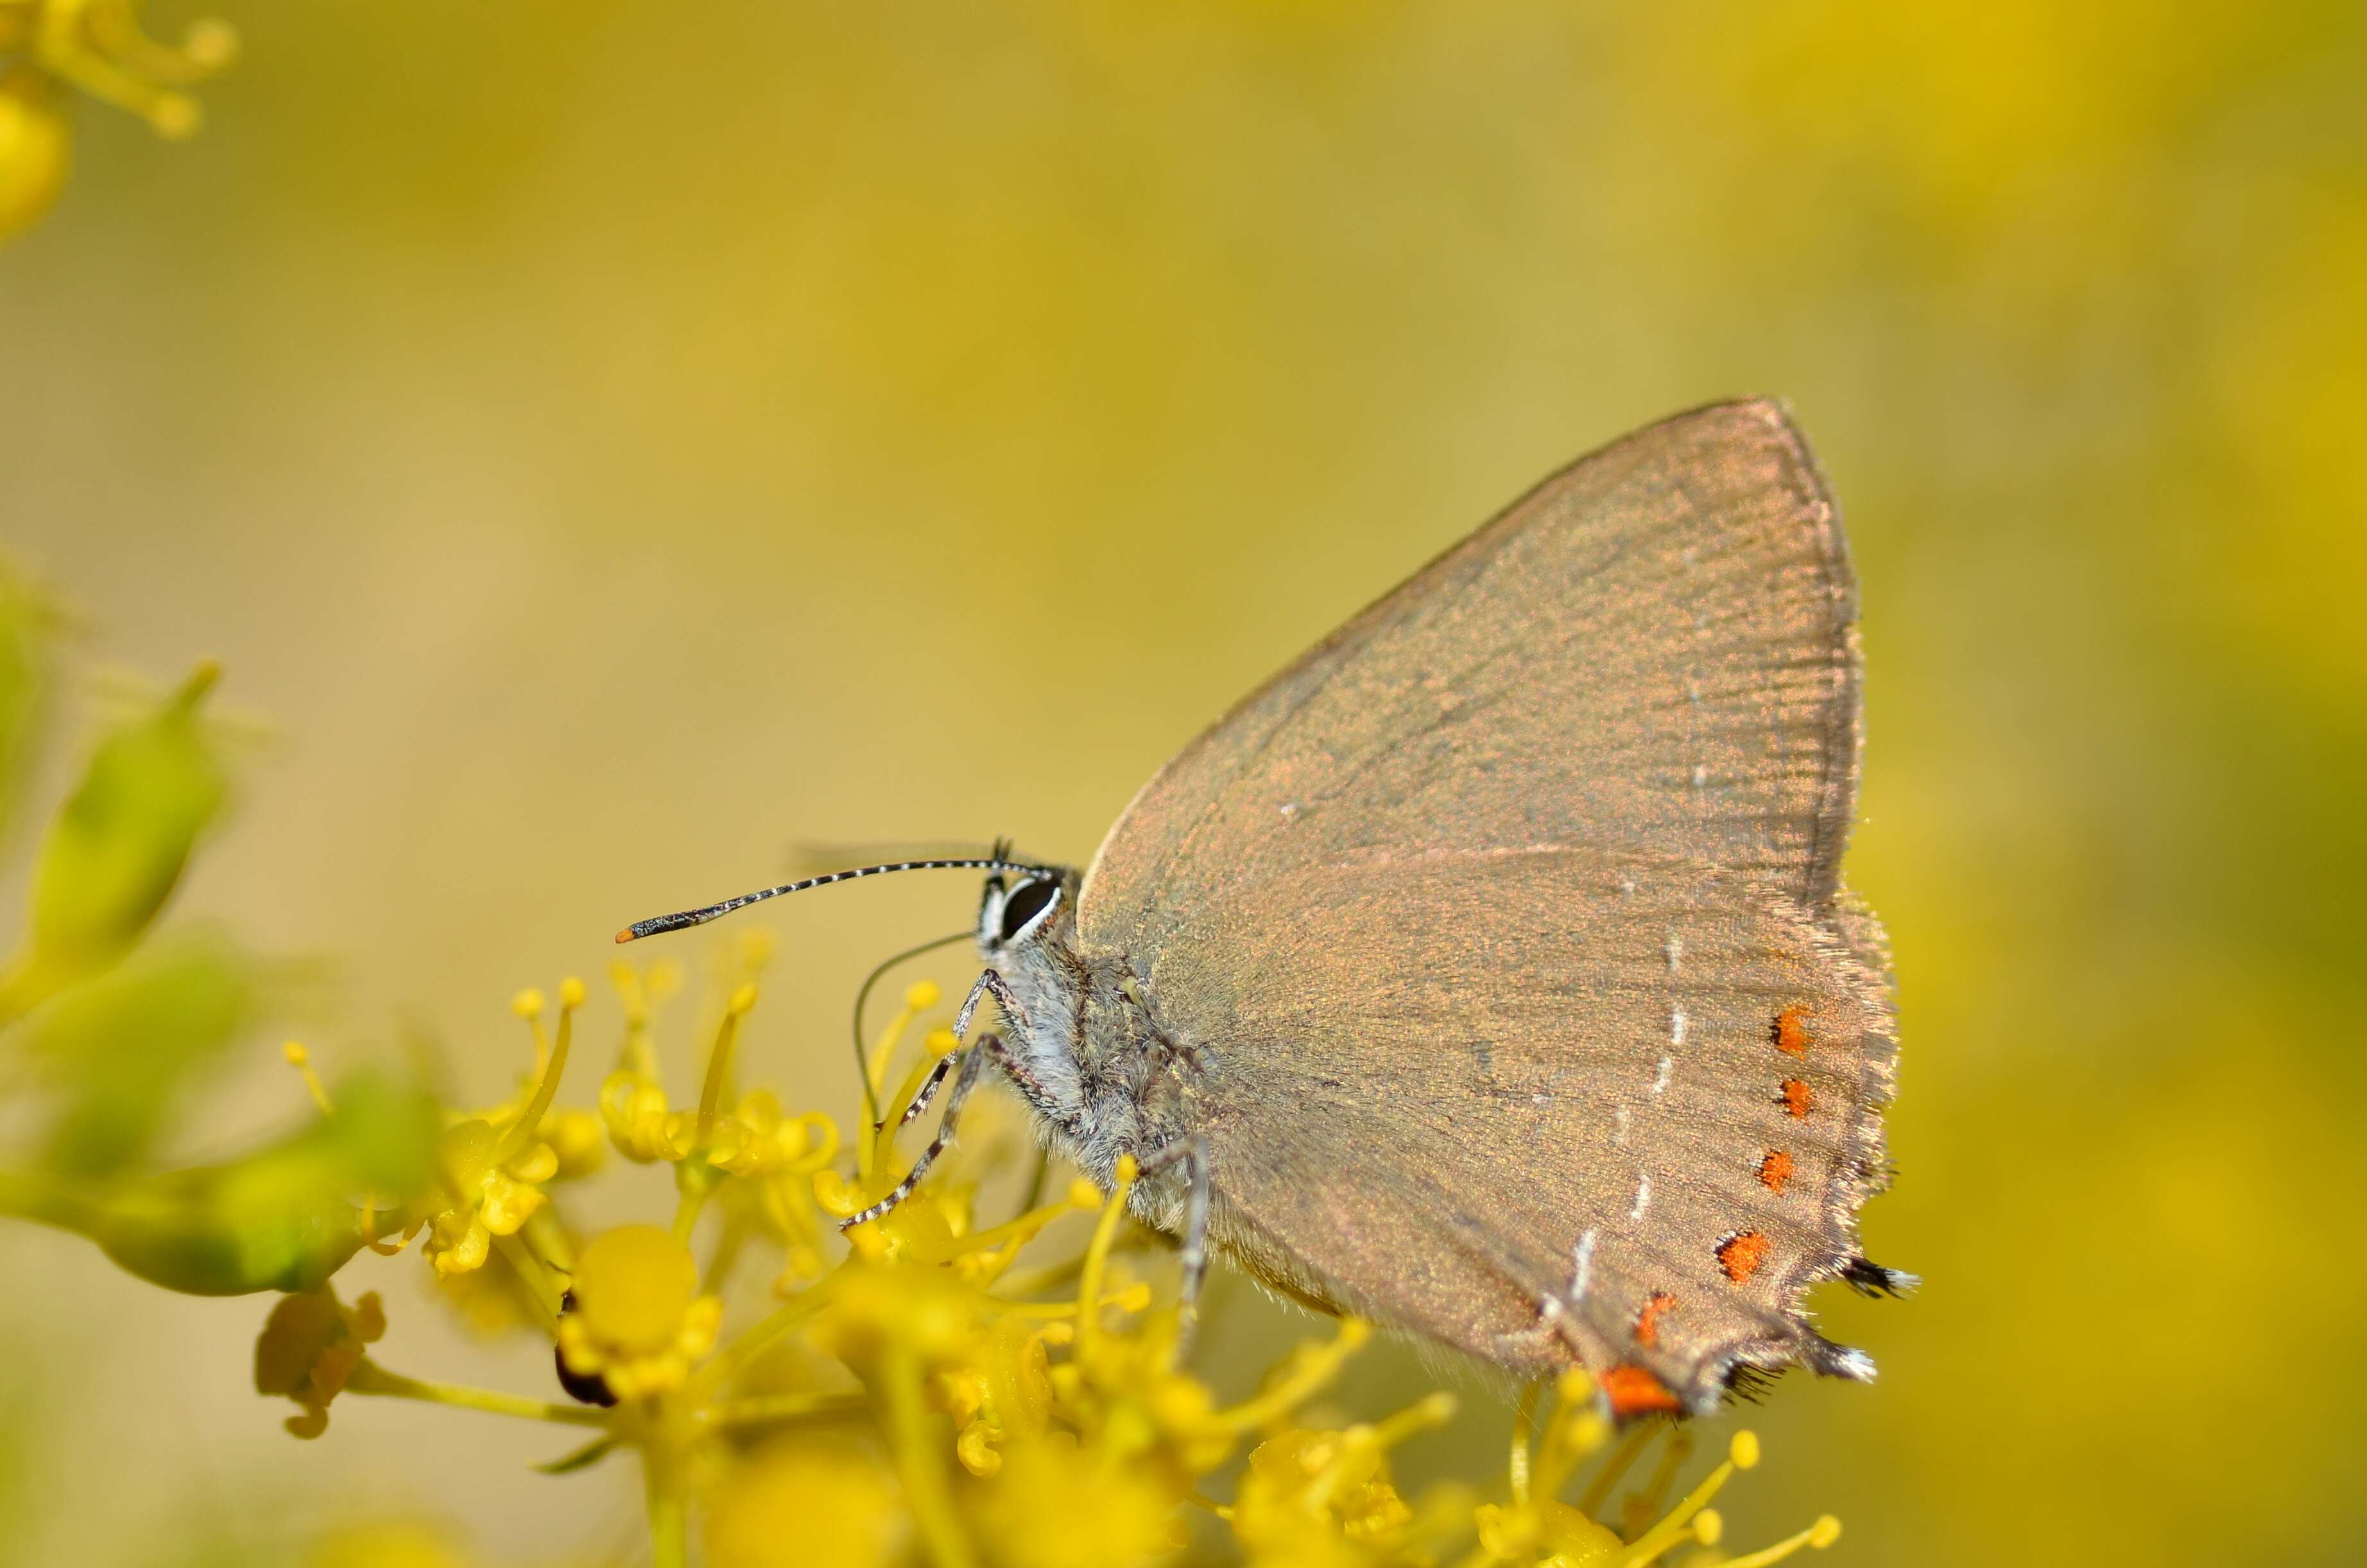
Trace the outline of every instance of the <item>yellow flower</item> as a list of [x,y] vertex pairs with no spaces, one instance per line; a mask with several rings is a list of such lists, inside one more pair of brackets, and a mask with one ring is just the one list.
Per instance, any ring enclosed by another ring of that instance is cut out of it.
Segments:
[[[634,971],[622,964],[612,967],[612,976],[626,1002],[628,1032],[618,1068],[604,1082],[600,1096],[600,1116],[618,1151],[635,1163],[682,1163],[697,1156],[734,1175],[768,1175],[771,1168],[803,1161],[808,1171],[824,1164],[836,1151],[836,1132],[827,1118],[815,1115],[784,1121],[777,1100],[765,1092],[757,1108],[730,1104],[731,1063],[740,1026],[757,1000],[758,987],[750,980],[733,989],[709,1049],[700,1104],[695,1113],[671,1109],[649,1043],[642,990]],[[744,942],[739,947],[745,971],[761,966],[764,950]]]
[[599,1095],[599,1113],[609,1138],[622,1156],[638,1164],[678,1161],[689,1155],[688,1135],[695,1124],[692,1119],[672,1111],[663,1087],[652,1078],[637,1072],[620,1069],[605,1079]]
[[69,132],[49,84],[40,74],[21,67],[0,74],[0,243],[40,219],[52,204],[63,183],[69,162]]
[[[1573,1369],[1556,1384],[1556,1407],[1546,1416],[1543,1439],[1533,1457],[1526,1440],[1527,1399],[1523,1402],[1507,1504],[1480,1506],[1473,1517],[1485,1562],[1543,1568],[1646,1568],[1682,1546],[1696,1545],[1691,1564],[1731,1563],[1732,1568],[1766,1568],[1805,1548],[1828,1547],[1840,1534],[1840,1522],[1828,1515],[1784,1541],[1737,1559],[1719,1551],[1723,1519],[1707,1506],[1735,1472],[1756,1466],[1761,1453],[1758,1437],[1747,1429],[1732,1435],[1726,1460],[1663,1513],[1661,1505],[1692,1452],[1692,1429],[1659,1420],[1637,1423],[1603,1457],[1576,1506],[1562,1501],[1560,1495],[1580,1461],[1611,1445],[1612,1427],[1599,1407],[1591,1379]],[[1616,1530],[1603,1519],[1614,1490],[1653,1442],[1666,1436],[1666,1449],[1648,1485],[1625,1499]]]
[[345,1306],[331,1289],[283,1296],[275,1306],[255,1346],[254,1380],[258,1393],[290,1398],[302,1407],[302,1413],[285,1421],[288,1431],[301,1438],[318,1437],[326,1428],[328,1408],[362,1360],[366,1346],[382,1336],[386,1324],[379,1299],[374,1292],[362,1295],[351,1309]]
[[[830,1263],[815,1208],[849,1217],[903,1182],[905,1117],[953,1049],[941,1030],[901,1061],[897,1038],[938,994],[920,985],[866,1066],[879,1114],[844,1163],[836,1123],[732,1083],[734,1044],[757,990],[739,983],[713,1034],[696,1111],[665,1107],[635,976],[626,994],[627,1043],[599,1117],[555,1107],[583,987],[564,984],[554,1034],[543,1035],[544,998],[523,993],[513,1008],[534,1028],[536,1071],[504,1107],[455,1119],[439,1138],[440,1192],[400,1212],[433,1218],[428,1252],[449,1296],[486,1319],[551,1325],[562,1386],[578,1403],[425,1381],[392,1371],[364,1352],[385,1326],[374,1296],[347,1310],[328,1290],[283,1298],[256,1344],[256,1387],[297,1401],[291,1432],[316,1437],[339,1392],[425,1401],[592,1430],[547,1470],[587,1469],[621,1449],[640,1460],[656,1562],[686,1562],[691,1519],[701,1518],[716,1568],[932,1562],[980,1568],[1118,1568],[1164,1559],[1184,1543],[1184,1509],[1202,1506],[1229,1528],[1233,1556],[1263,1568],[1648,1568],[1690,1551],[1679,1568],[1762,1568],[1839,1534],[1829,1517],[1763,1551],[1727,1559],[1713,1498],[1759,1451],[1749,1432],[1691,1493],[1667,1503],[1690,1454],[1690,1429],[1655,1421],[1615,1432],[1590,1380],[1569,1373],[1541,1422],[1524,1400],[1509,1471],[1488,1502],[1462,1483],[1403,1494],[1389,1471],[1392,1449],[1453,1413],[1443,1392],[1377,1422],[1323,1426],[1303,1411],[1372,1333],[1356,1318],[1285,1358],[1251,1396],[1229,1404],[1178,1358],[1178,1314],[1153,1312],[1150,1284],[1113,1274],[1137,1169],[1121,1159],[1110,1193],[1077,1178],[1052,1199],[995,1224],[977,1223],[978,1153],[933,1175],[889,1213],[854,1228],[846,1253]],[[675,1166],[673,1224],[629,1224],[599,1233],[580,1249],[543,1184],[590,1165],[604,1138]],[[783,1247],[785,1302],[724,1343],[719,1283],[741,1252],[769,1239]],[[1017,1258],[1064,1216],[1098,1215],[1082,1254],[1010,1283]],[[356,1119],[372,1100],[342,1082],[333,1097],[300,1048],[287,1050],[334,1128]],[[705,1278],[689,1244],[704,1216],[716,1221],[713,1261]],[[1665,1437],[1647,1483],[1618,1498],[1622,1480]],[[1229,1505],[1206,1489],[1248,1449]],[[478,1274],[497,1236],[509,1267]]]
[[835,1125],[827,1116],[811,1112],[791,1119],[786,1116],[776,1095],[758,1088],[742,1096],[730,1113],[718,1119],[706,1155],[708,1162],[737,1176],[764,1177],[781,1175],[808,1175],[827,1165],[838,1152],[839,1139]]
[[1455,1407],[1452,1397],[1439,1392],[1377,1426],[1353,1426],[1343,1431],[1293,1429],[1277,1434],[1253,1451],[1240,1481],[1230,1516],[1234,1532],[1254,1563],[1314,1567],[1339,1563],[1342,1568],[1419,1560],[1421,1551],[1440,1539],[1461,1533],[1469,1517],[1469,1501],[1460,1488],[1440,1489],[1418,1511],[1405,1501],[1391,1481],[1387,1456],[1390,1447],[1414,1432],[1447,1420]]
[[718,1490],[707,1512],[706,1531],[710,1568],[805,1568],[809,1564],[859,1568],[905,1560],[910,1524],[893,1477],[866,1444],[803,1437],[773,1442],[734,1468]]
[[457,1200],[432,1217],[425,1251],[439,1276],[476,1269],[485,1262],[493,1237],[514,1235],[546,1199],[536,1184],[549,1179],[558,1171],[557,1156],[548,1145],[534,1142],[511,1153],[496,1130],[482,1121],[470,1120],[446,1131],[441,1151],[449,1192]]
[[545,1041],[540,1022],[545,1005],[540,992],[521,992],[512,1009],[534,1028],[538,1071],[519,1106],[466,1119],[445,1131],[439,1146],[447,1205],[431,1216],[426,1253],[439,1277],[481,1267],[493,1237],[515,1235],[547,1200],[538,1187],[560,1173],[560,1157],[551,1146],[534,1138],[549,1111],[570,1051],[574,1011],[583,999],[583,983],[571,978],[561,985],[560,1019],[554,1042]]
[[697,1294],[697,1268],[688,1249],[655,1225],[629,1225],[605,1233],[586,1246],[578,1262],[572,1287],[574,1308],[558,1325],[558,1348],[569,1370],[582,1377],[598,1377],[620,1401],[679,1388],[694,1364],[712,1349],[722,1312],[719,1299]]
[[197,101],[177,88],[205,78],[227,64],[236,52],[236,34],[223,22],[206,18],[192,25],[178,49],[160,44],[141,30],[135,0],[0,0],[0,244],[40,219],[55,199],[69,166],[70,129],[56,102],[61,85],[74,87],[143,117],[161,135],[177,139],[194,133],[201,117]]
[[195,100],[174,89],[201,81],[229,64],[238,51],[235,32],[225,23],[210,17],[192,23],[178,48],[159,43],[142,29],[136,0],[0,0],[0,51],[25,51],[31,63],[45,74],[145,119],[161,134],[176,140],[196,131],[201,115]]
[[1103,1326],[1102,1278],[1138,1170],[1131,1155],[1119,1159],[1116,1180],[1083,1262],[1071,1355],[1049,1375],[1061,1416],[1082,1433],[1166,1474],[1171,1491],[1180,1499],[1196,1477],[1222,1464],[1247,1434],[1278,1428],[1297,1406],[1331,1381],[1342,1363],[1369,1338],[1371,1325],[1357,1318],[1342,1319],[1331,1342],[1303,1345],[1270,1374],[1262,1392],[1239,1404],[1219,1408],[1209,1387],[1177,1366],[1175,1324],[1172,1314],[1119,1334]]

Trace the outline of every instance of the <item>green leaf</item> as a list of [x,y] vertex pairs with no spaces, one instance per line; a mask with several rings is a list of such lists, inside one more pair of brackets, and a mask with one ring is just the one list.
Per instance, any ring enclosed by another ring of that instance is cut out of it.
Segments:
[[51,1129],[46,1163],[52,1171],[93,1176],[124,1169],[144,1155],[191,1085],[220,1060],[254,1020],[258,1000],[255,966],[227,937],[201,930],[149,945],[119,965],[62,993],[31,1016],[23,1033],[24,1051],[60,1090],[62,1103]]
[[114,962],[143,935],[179,881],[195,840],[224,802],[227,780],[199,722],[198,707],[220,672],[206,664],[158,711],[109,735],[97,748],[84,777],[46,834],[33,869],[28,937],[0,993],[0,1017],[18,1017],[70,982]]
[[[204,1296],[317,1290],[351,1258],[371,1233],[398,1228],[433,1182],[438,1119],[434,1103],[413,1085],[377,1074],[346,1079],[336,1089],[337,1114],[226,1164],[169,1172],[98,1189],[87,1180],[46,1174],[0,1173],[0,1210],[85,1234],[127,1272],[169,1290]],[[378,1216],[367,1232],[357,1197],[369,1195]]]

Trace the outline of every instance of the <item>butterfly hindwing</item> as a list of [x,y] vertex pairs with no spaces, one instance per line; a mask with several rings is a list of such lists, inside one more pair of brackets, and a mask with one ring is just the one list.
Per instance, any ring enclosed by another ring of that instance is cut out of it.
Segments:
[[1183,1113],[1209,1138],[1221,1241],[1270,1278],[1495,1360],[1543,1371],[1576,1357],[1596,1372],[1637,1366],[1694,1407],[1713,1401],[1735,1366],[1800,1364],[1853,1373],[1860,1362],[1813,1335],[1800,1311],[1801,1290],[1856,1261],[1855,1211],[1883,1169],[1879,1110],[1890,1094],[1893,1046],[1884,980],[1794,901],[1705,867],[1585,852],[1538,852],[1319,868],[1240,890],[1167,946],[1150,975],[1158,1025],[1189,1048]]

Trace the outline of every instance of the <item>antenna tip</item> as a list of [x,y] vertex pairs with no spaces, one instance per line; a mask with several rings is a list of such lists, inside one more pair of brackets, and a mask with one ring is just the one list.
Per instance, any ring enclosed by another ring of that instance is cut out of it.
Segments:
[[630,926],[617,930],[615,934],[614,940],[618,946],[630,942],[636,938],[637,934]]

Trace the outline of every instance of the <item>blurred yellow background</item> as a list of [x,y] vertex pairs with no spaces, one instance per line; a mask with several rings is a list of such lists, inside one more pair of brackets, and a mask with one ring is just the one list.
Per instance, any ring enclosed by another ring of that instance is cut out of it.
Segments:
[[[1867,1210],[1870,1252],[1930,1281],[1908,1302],[1825,1301],[1829,1330],[1881,1361],[1873,1389],[1784,1381],[1754,1416],[1771,1458],[1730,1511],[1738,1535],[1835,1510],[1849,1563],[2352,1562],[2366,1551],[2361,1352],[2361,790],[2367,781],[2367,13],[2350,0],[2260,6],[1304,4],[710,5],[221,0],[245,45],[186,145],[91,102],[74,108],[75,170],[55,212],[0,252],[0,543],[85,613],[92,653],[171,680],[200,653],[225,661],[224,706],[269,722],[246,759],[239,816],[183,896],[277,951],[329,957],[346,983],[319,1049],[421,1028],[448,1040],[481,1096],[516,1069],[504,998],[604,962],[617,923],[775,880],[804,845],[993,836],[1081,863],[1140,779],[1234,698],[1555,465],[1655,416],[1736,392],[1788,396],[1841,494],[1863,576],[1871,744],[1852,875],[1894,931],[1905,1025],[1896,1189]],[[70,1236],[0,1231],[14,1423],[0,1562],[129,1564],[365,1512],[432,1512],[502,1562],[631,1542],[636,1500],[615,1476],[533,1476],[541,1434],[379,1401],[300,1448],[247,1384],[256,1301],[179,1300],[131,1283]],[[870,960],[968,919],[971,880],[899,878],[776,910],[783,956],[751,1050],[820,1104],[843,1102],[844,1008]],[[428,1316],[410,1258],[382,1275],[406,1358],[539,1389],[548,1351],[475,1349]],[[1486,1403],[1415,1463],[1481,1473],[1496,1464],[1503,1415]],[[221,1135],[285,1112],[289,1089],[263,1040]],[[1217,1296],[1217,1343],[1298,1330],[1237,1287]],[[1367,1357],[1345,1403],[1427,1376],[1402,1354]]]

